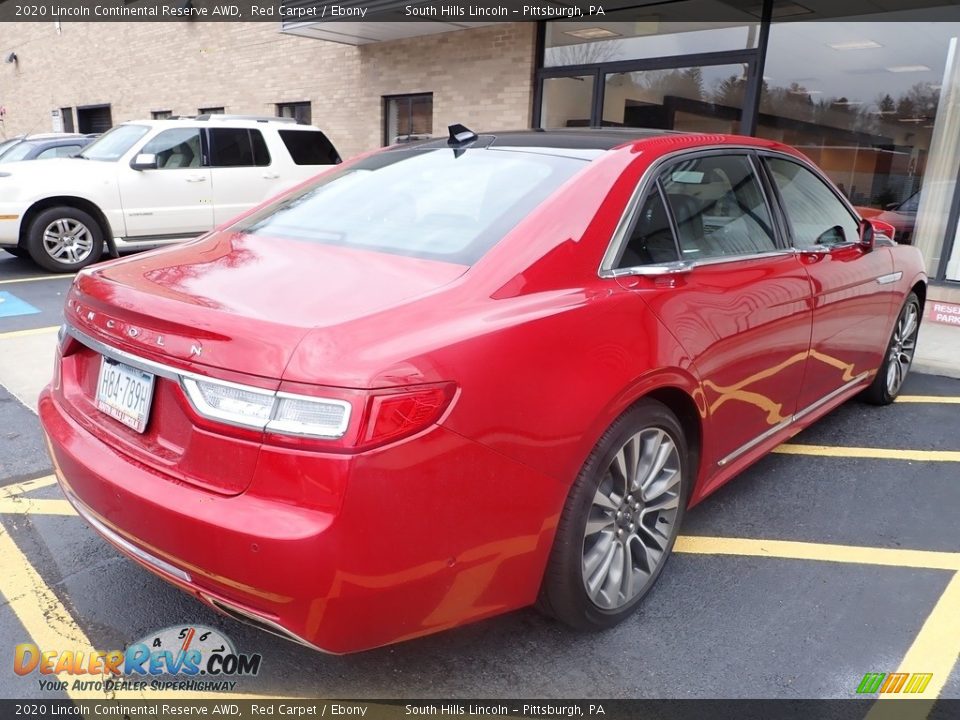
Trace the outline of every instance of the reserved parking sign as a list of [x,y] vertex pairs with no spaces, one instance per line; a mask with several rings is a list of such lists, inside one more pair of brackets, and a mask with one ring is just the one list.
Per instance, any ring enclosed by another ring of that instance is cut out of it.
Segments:
[[956,326],[960,327],[960,304],[950,304],[939,302],[934,302],[930,303],[929,319],[934,322]]

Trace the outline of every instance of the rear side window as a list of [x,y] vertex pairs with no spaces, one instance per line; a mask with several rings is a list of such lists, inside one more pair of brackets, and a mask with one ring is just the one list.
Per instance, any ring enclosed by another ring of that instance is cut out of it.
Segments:
[[527,215],[586,164],[585,160],[517,151],[477,149],[406,149],[380,153],[324,175],[308,188],[273,204],[239,223],[235,229],[268,240],[278,237],[471,265]]
[[339,163],[341,159],[331,142],[326,137],[323,132],[314,130],[280,130],[279,135],[296,165],[326,165]]
[[623,268],[677,261],[679,257],[677,248],[665,205],[664,205],[658,184],[650,192],[633,221],[626,247],[617,265],[618,268]]
[[209,130],[211,167],[226,167],[265,166],[270,164],[270,157],[264,140],[260,131],[241,128],[214,128]]
[[762,190],[748,157],[741,155],[716,155],[683,160],[667,168],[661,176],[662,186],[676,224],[679,245],[683,260],[756,254],[776,250],[777,246],[773,226]]

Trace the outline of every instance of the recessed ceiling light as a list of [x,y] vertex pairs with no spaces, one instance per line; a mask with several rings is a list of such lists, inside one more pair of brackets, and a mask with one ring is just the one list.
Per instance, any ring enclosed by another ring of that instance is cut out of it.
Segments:
[[899,122],[910,123],[919,123],[926,122],[927,118],[899,118]]
[[916,64],[912,65],[907,65],[891,66],[886,68],[887,71],[893,73],[921,72],[932,70],[928,66],[920,64]]
[[620,37],[620,34],[606,28],[594,27],[592,28],[587,28],[570,31],[564,31],[565,34],[582,39],[597,39],[613,37]]
[[830,104],[834,105],[845,106],[854,106],[861,105],[864,103],[861,101],[834,101]]
[[871,40],[861,40],[859,41],[852,41],[836,43],[827,43],[827,46],[837,51],[854,50],[871,49],[883,47],[881,44]]
[[[812,14],[813,10],[798,3],[778,3],[774,5],[771,17],[777,19],[808,14]],[[759,18],[762,18],[763,10],[763,6],[759,5],[746,10],[746,12]]]
[[788,92],[791,94],[804,96],[809,95],[822,94],[822,91],[818,90],[789,90]]

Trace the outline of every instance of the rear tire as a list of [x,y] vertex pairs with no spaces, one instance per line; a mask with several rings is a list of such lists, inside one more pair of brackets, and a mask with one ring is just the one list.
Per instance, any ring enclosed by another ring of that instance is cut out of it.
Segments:
[[688,448],[682,427],[674,414],[660,402],[645,398],[615,421],[594,448],[573,485],[564,507],[537,605],[544,612],[579,630],[600,630],[617,624],[633,613],[658,578],[673,547],[682,520],[690,485]]
[[919,300],[916,294],[911,292],[907,297],[899,315],[889,342],[886,347],[883,360],[872,383],[863,393],[863,399],[872,404],[879,405],[887,405],[893,402],[899,394],[913,361],[921,319],[921,312]]
[[88,213],[70,206],[60,206],[46,209],[38,214],[29,227],[27,239],[27,249],[31,258],[44,269],[53,272],[74,272],[97,261],[103,252],[104,237],[102,229],[97,221]]

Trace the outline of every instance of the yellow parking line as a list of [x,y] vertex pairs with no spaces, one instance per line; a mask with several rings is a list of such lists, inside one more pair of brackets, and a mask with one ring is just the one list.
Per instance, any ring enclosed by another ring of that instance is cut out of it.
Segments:
[[36,328],[0,333],[0,340],[11,338],[29,336],[57,332],[61,326],[50,326],[48,327]]
[[74,274],[53,274],[45,276],[31,276],[29,277],[0,280],[0,285],[48,280],[56,280],[72,278],[76,275]]
[[11,498],[0,498],[0,514],[19,514],[72,516],[77,514],[71,505],[66,499],[37,499],[18,496]]
[[51,486],[56,483],[56,475],[49,475],[47,476],[38,478],[18,483],[0,487],[0,498],[10,498],[36,490]]
[[816,456],[902,460],[924,462],[960,462],[960,451],[941,451],[907,450],[880,448],[849,447],[796,444],[784,444],[775,448],[772,452],[782,454]]
[[811,560],[829,562],[960,571],[960,553],[897,549],[790,541],[740,538],[693,536],[679,536],[674,547],[677,552],[694,554],[751,556],[780,559]]
[[894,401],[898,403],[927,403],[950,404],[960,404],[960,397],[952,396],[933,396],[918,395],[914,396],[900,396]]
[[[5,529],[0,525],[0,554],[4,572],[0,573],[0,592],[27,632],[30,640],[42,650],[81,651],[86,658],[95,650],[89,639],[57,596],[45,582]],[[265,697],[241,693],[210,693],[186,691],[159,691],[153,692],[117,691],[110,696],[121,700],[164,699],[223,699],[229,697],[248,699],[261,699]],[[106,699],[103,691],[73,689],[72,683],[77,677],[66,671],[56,676],[60,680],[67,682],[67,694],[73,699]],[[29,638],[22,638],[23,643]]]
[[[921,628],[897,669],[895,673],[928,673],[932,676],[921,694],[896,693],[883,695],[875,702],[864,720],[924,720],[933,709],[934,703],[951,675],[960,655],[960,573],[953,576]],[[914,700],[909,703],[900,703],[899,700]]]
[[919,633],[898,668],[896,672],[917,672],[932,673],[933,677],[919,698],[935,698],[940,694],[960,656],[960,573],[954,575],[923,625]]

